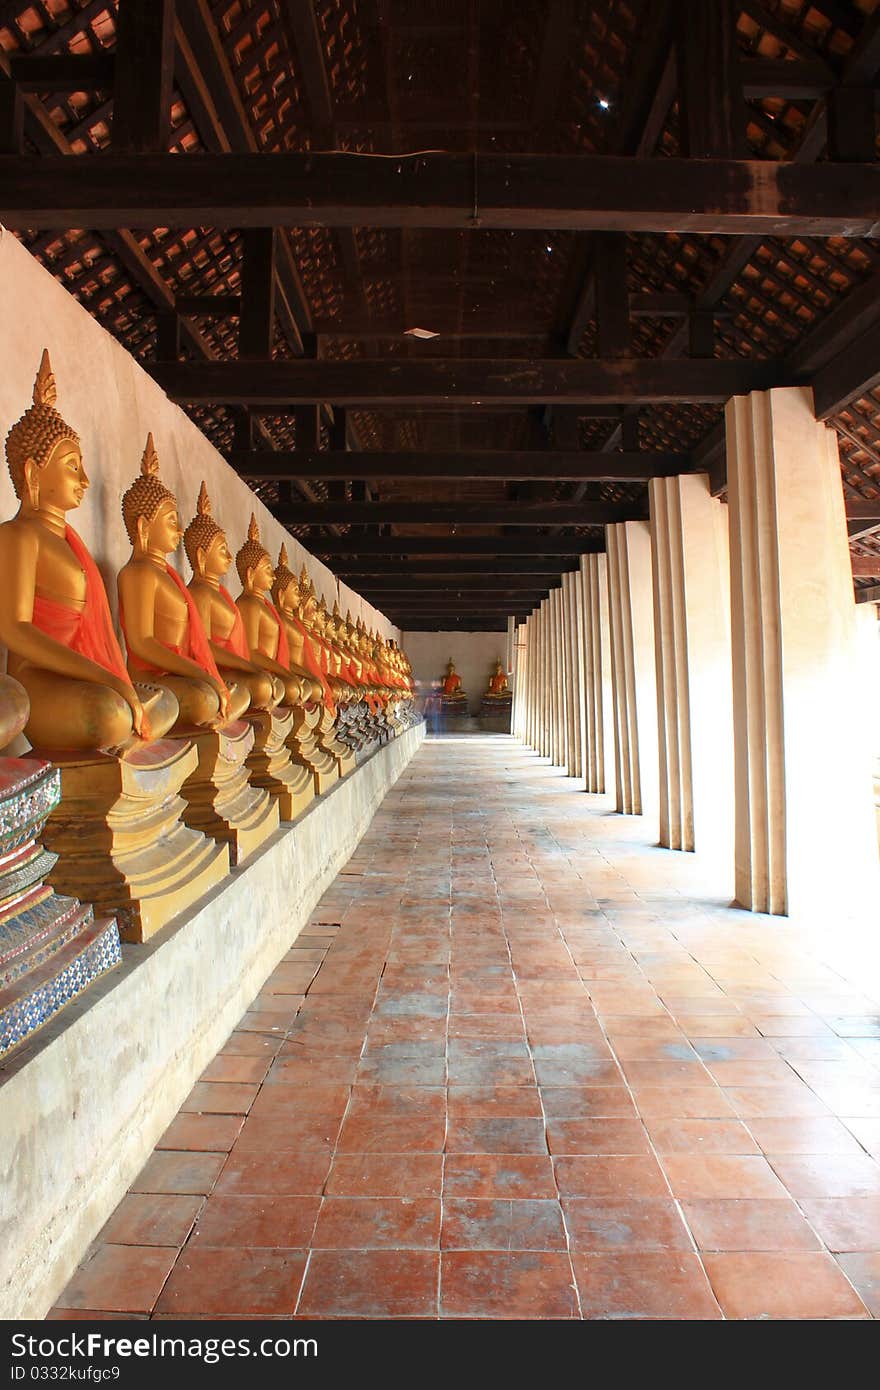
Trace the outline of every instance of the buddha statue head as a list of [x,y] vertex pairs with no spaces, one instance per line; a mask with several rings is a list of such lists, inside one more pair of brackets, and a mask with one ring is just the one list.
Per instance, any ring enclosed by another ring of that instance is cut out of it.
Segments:
[[6,455],[13,488],[25,511],[53,511],[64,513],[80,505],[89,482],[83,466],[79,436],[55,409],[57,392],[48,352],[44,349],[34,385],[32,405],[10,429],[6,438]]
[[122,497],[122,512],[126,531],[136,552],[164,557],[178,548],[182,535],[176,498],[158,478],[159,460],[151,432],[147,438],[139,475]]
[[280,612],[289,617],[297,614],[301,604],[301,585],[295,574],[290,570],[286,545],[282,543],[279,553],[272,590],[273,601]]
[[331,641],[338,643],[341,637],[343,625],[343,618],[338,604],[338,600],[335,600],[333,606],[332,613],[328,615],[327,624],[327,634]]
[[202,481],[197,502],[196,513],[184,532],[184,548],[194,575],[218,586],[228,571],[233,559],[228,546],[226,534],[213,517],[211,503],[205,482]]
[[299,574],[299,588],[300,596],[299,611],[301,620],[307,628],[311,629],[314,624],[314,617],[317,606],[317,597],[311,580],[304,563]]
[[263,595],[270,590],[274,579],[274,567],[268,552],[260,541],[260,530],[255,516],[252,512],[248,528],[247,539],[235,556],[237,570],[244,592]]
[[314,629],[317,634],[322,637],[326,637],[326,628],[328,616],[328,612],[325,599],[322,595],[317,601],[314,611],[313,622]]

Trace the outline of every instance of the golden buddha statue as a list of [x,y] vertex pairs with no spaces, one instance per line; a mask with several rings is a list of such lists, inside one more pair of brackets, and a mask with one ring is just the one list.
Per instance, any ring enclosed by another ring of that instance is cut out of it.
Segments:
[[457,672],[451,656],[447,665],[446,675],[442,685],[442,696],[448,700],[463,700],[467,698],[462,686],[461,679]]
[[496,659],[494,673],[491,677],[484,698],[489,699],[505,699],[510,697],[510,687],[500,659]]
[[9,673],[24,686],[31,705],[25,733],[33,745],[52,749],[91,750],[121,748],[137,737],[161,737],[177,718],[176,702],[156,689],[136,691],[117,641],[100,572],[80,537],[66,522],[66,513],[79,506],[89,485],[78,436],[55,409],[56,385],[48,354],[44,350],[33,392],[33,404],[7,434],[6,453],[12,482],[21,507],[13,519],[0,526],[0,638],[9,651]]
[[323,680],[319,661],[305,628],[300,612],[302,604],[302,575],[299,580],[290,569],[286,545],[281,544],[271,592],[273,601],[281,619],[287,639],[291,671],[299,677],[303,685],[306,702],[333,702],[332,692]]
[[176,694],[180,707],[179,731],[194,732],[199,764],[181,790],[189,806],[185,814],[188,823],[229,844],[232,863],[239,864],[278,827],[279,813],[266,788],[248,778],[248,759],[256,743],[253,724],[241,718],[249,711],[251,696],[247,683],[238,679],[227,685],[220,673],[195,599],[165,557],[179,547],[182,535],[176,498],[158,479],[159,460],[150,434],[144,451],[140,474],[122,498],[123,519],[133,548],[131,558],[119,574],[120,617],[128,646],[130,667],[145,669]]
[[275,578],[274,567],[268,552],[261,543],[258,523],[252,512],[245,542],[236,554],[236,566],[243,590],[236,601],[242,617],[248,646],[255,665],[279,678],[284,688],[284,704],[292,706],[304,703],[310,686],[291,670],[289,646],[284,624],[278,611],[268,596]]
[[251,659],[241,612],[222,582],[232,563],[232,556],[228,546],[226,534],[213,517],[210,500],[204,480],[200,488],[196,513],[184,533],[184,546],[193,574],[189,589],[204,626],[218,670],[225,683],[239,681],[250,692],[250,710],[267,711],[275,708],[284,699],[285,689],[281,679],[256,665]]
[[123,496],[122,513],[133,554],[118,576],[120,619],[127,643],[130,669],[171,690],[180,704],[178,728],[214,728],[237,719],[248,707],[251,695],[244,684],[229,688],[220,676],[198,610],[182,579],[166,560],[179,547],[182,537],[176,498],[158,479],[159,462],[151,433],[147,437],[139,475]]
[[[352,751],[339,740],[337,727],[341,707],[351,699],[351,690],[337,675],[333,655],[325,635],[318,638],[315,628],[315,617],[318,607],[317,596],[304,564],[297,578],[289,568],[286,547],[282,544],[273,589],[273,597],[285,623],[291,655],[291,668],[310,682],[305,725],[314,731],[316,748],[322,750],[334,764],[339,776],[344,776],[355,767]],[[319,790],[325,790],[329,774],[317,752],[302,745],[300,751],[308,757],[314,769]]]
[[26,690],[31,705],[26,734],[36,747],[48,749],[61,774],[62,800],[45,825],[45,846],[60,856],[52,872],[53,887],[66,895],[88,897],[100,912],[115,913],[125,938],[143,942],[220,881],[230,868],[227,849],[181,821],[180,788],[199,760],[191,743],[162,738],[179,717],[179,704],[172,690],[154,684],[134,686],[115,634],[103,582],[93,558],[65,518],[82,500],[88,485],[78,435],[55,410],[56,386],[48,355],[44,351],[33,394],[33,405],[10,431],[5,443],[12,481],[21,503],[17,516],[0,528],[0,563],[5,581],[0,589],[0,636],[9,649],[9,669]]
[[301,584],[289,567],[286,546],[282,544],[272,586],[272,597],[287,640],[288,663],[291,673],[299,679],[302,691],[302,700],[292,708],[292,735],[288,743],[293,759],[308,771],[314,780],[314,790],[320,795],[337,780],[341,772],[341,763],[331,739],[336,710],[332,693],[322,673],[320,660],[300,618]]

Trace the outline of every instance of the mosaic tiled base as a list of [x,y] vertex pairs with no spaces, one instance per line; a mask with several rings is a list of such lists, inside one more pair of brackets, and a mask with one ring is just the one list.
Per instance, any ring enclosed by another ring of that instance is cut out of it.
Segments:
[[58,857],[36,841],[51,811],[60,803],[60,772],[42,759],[0,759],[0,1057],[28,1037],[85,990],[89,984],[121,961],[118,926],[111,917],[95,921],[93,909],[73,897],[59,895],[43,880],[57,865]]
[[3,861],[13,850],[37,837],[50,813],[58,804],[61,796],[60,773],[46,762],[39,760],[1,757],[0,765],[0,875],[3,871]]
[[79,996],[97,979],[121,962],[121,949],[118,928],[114,919],[94,919],[91,907],[79,910],[85,915],[87,923],[62,949],[53,953],[45,963],[28,975],[25,992],[20,988],[0,991],[0,1057],[30,1036]]

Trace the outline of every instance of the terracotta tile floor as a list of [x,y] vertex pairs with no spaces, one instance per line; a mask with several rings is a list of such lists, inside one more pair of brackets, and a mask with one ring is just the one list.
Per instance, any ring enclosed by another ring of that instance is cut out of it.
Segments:
[[880,1312],[880,979],[876,946],[829,922],[826,935],[729,909],[696,857],[658,850],[644,821],[623,818],[508,738],[429,740],[384,803],[361,845],[185,1104],[49,1316],[256,1316],[332,1318],[867,1318]]

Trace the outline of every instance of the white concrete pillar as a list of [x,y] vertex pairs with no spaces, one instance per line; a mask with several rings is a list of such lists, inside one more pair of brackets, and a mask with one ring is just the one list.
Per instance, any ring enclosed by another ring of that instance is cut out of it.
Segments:
[[558,729],[557,744],[557,764],[568,771],[569,755],[568,730],[568,657],[565,628],[566,620],[563,591],[561,587],[553,591],[556,615],[558,663],[557,692]]
[[537,748],[537,730],[538,726],[536,693],[537,689],[537,673],[539,661],[538,648],[539,626],[539,609],[535,607],[529,620],[528,650],[529,654],[528,701],[529,699],[526,733],[526,742],[533,748]]
[[520,720],[521,716],[523,688],[525,683],[525,663],[524,640],[525,624],[515,625],[511,645],[510,670],[512,685],[511,716],[511,733],[518,738],[521,732]]
[[611,641],[611,657],[616,773],[616,807],[620,813],[652,815],[657,813],[659,796],[657,709],[654,638],[652,570],[650,528],[647,522],[633,521],[606,526]]
[[584,676],[584,775],[587,792],[615,795],[615,769],[614,734],[607,554],[591,554],[580,557],[581,633],[584,650],[583,662]]
[[707,476],[700,474],[651,479],[649,487],[653,570],[659,757],[660,843],[674,849],[702,852],[730,866],[733,848],[733,745],[729,559],[726,505],[712,497]]
[[745,907],[778,914],[822,914],[831,928],[847,910],[876,912],[878,887],[877,850],[865,742],[853,703],[859,672],[852,579],[835,431],[814,420],[810,388],[788,387],[731,399],[726,408],[727,456],[730,522],[736,813],[736,897]]
[[551,590],[549,597],[551,618],[551,704],[552,714],[550,755],[553,765],[561,766],[564,760],[562,748],[562,732],[564,712],[563,703],[563,670],[560,631],[559,590]]
[[573,777],[581,777],[581,743],[577,601],[578,577],[575,573],[567,572],[562,577],[562,586],[567,657],[567,689],[568,711],[567,731],[569,746],[569,753],[567,764],[569,775]]
[[540,733],[538,752],[544,757],[549,757],[550,735],[550,701],[549,697],[550,683],[550,623],[549,598],[541,601],[540,614],[541,643],[539,685]]

